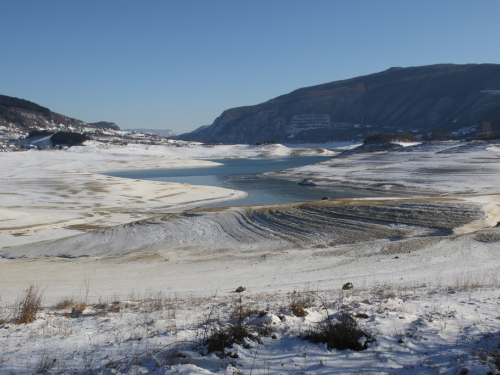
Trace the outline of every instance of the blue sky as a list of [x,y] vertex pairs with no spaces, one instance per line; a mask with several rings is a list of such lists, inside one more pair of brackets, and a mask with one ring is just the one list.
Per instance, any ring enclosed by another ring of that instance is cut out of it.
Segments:
[[447,1],[383,1],[330,0],[326,1],[194,0],[173,1],[161,0],[136,1],[120,0],[93,1],[41,0],[0,0],[0,31],[1,35],[0,74],[1,94],[27,99],[62,114],[90,122],[103,120],[116,122],[121,128],[146,127],[186,132],[211,122],[227,108],[256,104],[302,87],[378,72],[394,66],[406,67],[439,63],[500,63],[500,1]]

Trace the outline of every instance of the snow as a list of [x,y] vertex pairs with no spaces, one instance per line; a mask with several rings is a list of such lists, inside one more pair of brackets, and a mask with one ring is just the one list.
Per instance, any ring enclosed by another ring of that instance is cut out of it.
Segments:
[[452,195],[461,194],[476,195],[499,194],[500,190],[498,186],[500,169],[498,145],[481,142],[441,142],[405,147],[400,150],[365,153],[350,153],[345,156],[341,155],[325,162],[273,175],[296,180],[310,178],[319,184],[394,190],[400,190],[417,194],[429,193],[433,194]]
[[[322,291],[306,291],[293,294],[275,293],[271,295],[244,295],[241,304],[250,304],[259,310],[270,310],[262,318],[252,314],[242,322],[252,329],[265,328],[268,332],[260,334],[260,342],[250,339],[232,345],[223,359],[215,353],[205,354],[202,346],[196,346],[205,331],[223,319],[240,306],[239,297],[215,295],[206,299],[185,299],[166,294],[144,295],[141,300],[108,300],[88,306],[79,317],[68,309],[47,308],[34,323],[23,325],[6,324],[2,329],[3,347],[0,356],[2,373],[33,373],[46,370],[50,373],[116,373],[205,374],[260,373],[273,374],[292,373],[335,374],[372,373],[421,374],[432,373],[455,374],[467,369],[473,374],[486,373],[493,369],[499,342],[497,311],[500,294],[497,287],[446,289],[435,285],[426,287],[415,285],[396,289],[381,285],[379,288],[355,290],[343,295]],[[365,334],[358,339],[367,343],[367,351],[339,350],[329,348],[324,344],[313,344],[306,339],[306,334],[328,315],[335,321],[342,313],[352,316]],[[305,317],[295,317],[288,307],[293,299],[310,297],[312,302]],[[321,307],[321,300],[331,301],[327,306]]]
[[[196,210],[201,204],[240,197],[244,192],[210,187],[121,179],[99,174],[110,170],[195,167],[214,164],[206,158],[250,157],[327,152],[320,149],[298,149],[277,145],[253,146],[206,146],[190,143],[182,147],[141,145],[113,146],[91,141],[85,146],[62,151],[32,151],[0,154],[0,174],[0,373],[58,373],[263,374],[444,373],[495,373],[498,369],[500,334],[499,306],[500,222],[500,143],[467,143],[449,142],[412,145],[396,150],[364,154],[352,150],[319,164],[273,174],[294,180],[313,179],[314,183],[380,189],[406,194],[390,199],[346,199],[267,207],[238,207]],[[306,340],[306,335],[328,316],[335,322],[345,314],[351,316],[365,333],[356,338],[368,346],[364,351],[338,350]],[[208,353],[202,339],[213,330],[235,323],[234,313],[246,309],[252,310],[242,323],[259,330],[259,340],[248,338],[219,353]],[[43,307],[32,324],[15,324],[16,302],[31,283],[43,290]],[[87,304],[80,314],[69,307],[55,307],[64,299]],[[292,301],[306,301],[306,317],[293,316]],[[340,290],[347,281],[355,284],[352,291]],[[239,284],[247,288],[246,293],[233,293]]]
[[[210,203],[243,197],[245,192],[217,188],[115,178],[98,174],[100,172],[132,169],[181,168],[214,165],[202,158],[250,157],[288,155],[302,151],[281,146],[200,146],[194,145],[182,147],[135,145],[120,147],[89,141],[85,147],[73,147],[66,151],[32,151],[16,153],[2,153],[0,168],[2,175],[0,201],[0,249],[36,241],[52,240],[81,233],[78,228],[95,228],[111,226],[147,218],[158,213],[176,212]],[[329,151],[303,149],[303,153],[316,154]]]
[[421,144],[420,142],[408,142],[397,141],[393,142],[390,142],[399,145],[403,147],[407,147],[414,146]]

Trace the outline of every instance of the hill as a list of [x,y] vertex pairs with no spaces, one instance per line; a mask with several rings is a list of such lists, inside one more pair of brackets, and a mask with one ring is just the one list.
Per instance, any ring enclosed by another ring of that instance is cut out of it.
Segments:
[[[102,121],[94,123],[89,123],[56,113],[47,108],[26,100],[8,96],[0,95],[0,151],[12,151],[35,147],[44,148],[51,144],[50,137],[55,134],[52,138],[52,143],[63,143],[68,145],[77,144],[91,138],[106,143],[115,143],[138,142],[136,138],[126,132],[120,130],[119,126],[113,122]],[[145,142],[144,136],[140,141]]]
[[0,95],[0,139],[18,139],[29,135],[38,133],[47,135],[61,131],[80,133],[93,133],[102,134],[111,131],[119,131],[120,129],[115,123],[102,121],[95,123],[89,123],[53,112],[47,108],[26,100],[8,96]]
[[32,130],[57,130],[61,125],[73,127],[88,126],[84,121],[79,120],[55,113],[48,109],[35,103],[22,99],[0,95],[0,126],[18,133],[26,133]]
[[219,116],[211,126],[194,132],[181,135],[180,139],[219,143],[251,143],[271,141],[292,143],[358,140],[379,132],[406,132],[418,135],[425,133],[448,133],[456,138],[480,132],[482,123],[488,122],[494,131],[500,131],[500,64],[473,64],[463,65],[441,64],[428,66],[404,68],[392,68],[379,73],[299,89],[257,105],[228,109]]

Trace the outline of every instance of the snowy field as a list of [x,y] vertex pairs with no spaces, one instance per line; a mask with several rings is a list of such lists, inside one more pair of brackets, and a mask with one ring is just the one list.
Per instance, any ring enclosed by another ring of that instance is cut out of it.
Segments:
[[[213,164],[203,158],[244,157],[329,153],[321,148],[290,148],[278,145],[254,146],[189,146],[110,147],[96,143],[63,151],[36,151],[0,154],[0,373],[63,373],[294,374],[382,374],[391,373],[496,374],[500,368],[500,275],[500,144],[443,142],[368,153],[354,149],[322,163],[271,174],[299,181],[306,178],[320,184],[403,192],[407,198],[324,200],[307,204],[198,210],[200,205],[244,196],[244,192],[218,188],[113,178],[98,173],[113,170],[193,167]],[[22,323],[23,301],[41,303],[34,322]],[[237,286],[246,286],[246,292],[234,293]],[[348,281],[355,287],[341,290]]]

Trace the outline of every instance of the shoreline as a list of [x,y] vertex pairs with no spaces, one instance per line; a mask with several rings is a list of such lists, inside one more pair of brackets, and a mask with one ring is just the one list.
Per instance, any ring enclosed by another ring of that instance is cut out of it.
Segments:
[[[235,284],[243,284],[255,292],[263,292],[270,289],[291,292],[303,285],[315,284],[319,289],[349,281],[368,286],[388,282],[395,284],[412,282],[423,283],[437,273],[444,283],[453,283],[457,275],[474,265],[474,270],[484,275],[495,272],[499,260],[496,241],[500,241],[500,232],[490,226],[492,218],[485,216],[469,221],[464,225],[446,224],[457,229],[447,234],[429,236],[416,227],[414,235],[395,242],[389,239],[370,237],[364,242],[344,243],[316,246],[314,242],[276,248],[277,242],[257,240],[256,247],[237,241],[241,245],[235,248],[221,236],[216,237],[215,247],[207,239],[203,248],[197,243],[174,247],[168,243],[155,243],[162,236],[159,227],[174,220],[172,228],[182,234],[186,230],[178,224],[185,222],[185,228],[192,228],[193,234],[207,225],[193,226],[191,218],[198,221],[206,217],[221,217],[225,227],[230,223],[222,215],[247,211],[248,207],[209,209],[196,209],[180,214],[169,215],[167,221],[162,217],[150,218],[134,225],[123,225],[104,232],[94,239],[106,249],[108,245],[103,240],[109,236],[110,244],[119,249],[132,234],[140,247],[135,251],[105,255],[91,254],[72,257],[48,256],[7,259],[0,257],[0,268],[4,277],[2,303],[12,302],[27,285],[34,284],[44,288],[50,301],[77,294],[84,279],[92,282],[91,295],[93,299],[108,298],[114,294],[125,295],[129,292],[162,291],[185,295],[210,295],[217,291],[223,294],[231,292]],[[327,206],[375,208],[384,202],[364,199],[345,199],[341,201],[328,202]],[[407,198],[402,200],[384,200],[392,207],[407,206],[420,200]],[[434,198],[429,204],[434,207],[439,200],[451,205],[464,204],[465,200]],[[65,249],[78,244],[70,238],[50,243]],[[255,208],[256,212],[283,210],[283,205]],[[493,242],[477,242],[477,232],[493,238]],[[290,204],[288,209],[303,206],[308,209],[308,204]],[[150,244],[138,237],[143,230]],[[320,201],[309,205],[321,207],[327,203]],[[489,204],[491,197],[482,197],[483,204]],[[359,273],[359,269],[370,270],[369,274]],[[403,225],[402,230],[406,231],[412,228]],[[191,238],[192,234],[178,238]],[[205,281],[199,285],[200,277]],[[445,219],[450,214],[442,214]],[[244,228],[234,228],[239,232]],[[254,277],[262,274],[262,279]],[[479,202],[468,202],[474,205]]]
[[[474,205],[484,210],[485,215],[452,228],[454,232],[444,237],[423,236],[396,241],[373,239],[367,242],[337,244],[300,242],[302,237],[290,238],[282,234],[268,235],[269,239],[246,248],[231,240],[226,245],[213,231],[226,225],[225,215],[232,212],[236,221],[245,210],[281,210],[283,205],[260,207],[244,206],[216,209],[199,207],[208,200],[225,200],[242,196],[243,192],[211,187],[200,187],[150,181],[117,179],[99,174],[101,170],[126,169],[132,166],[145,168],[171,166],[206,165],[207,161],[166,153],[177,150],[124,150],[116,149],[94,150],[87,148],[72,152],[36,153],[36,164],[29,151],[20,157],[16,156],[0,167],[8,178],[1,182],[4,194],[0,196],[0,240],[3,246],[0,257],[11,249],[5,239],[11,238],[11,245],[40,247],[42,241],[71,249],[85,233],[96,236],[135,233],[139,226],[150,244],[146,246],[138,236],[137,250],[111,257],[54,258],[0,259],[0,269],[6,280],[3,284],[2,303],[12,299],[30,283],[40,284],[48,290],[54,285],[61,289],[51,292],[54,298],[62,297],[65,292],[76,292],[85,277],[91,277],[96,288],[94,296],[112,289],[119,293],[129,288],[145,290],[153,286],[176,292],[196,291],[200,276],[207,276],[200,292],[209,293],[225,287],[232,291],[234,284],[255,283],[255,273],[277,274],[262,285],[255,285],[256,290],[271,288],[295,288],[289,281],[291,263],[296,264],[296,285],[317,282],[326,285],[348,277],[359,282],[372,282],[356,274],[358,268],[377,273],[382,280],[393,272],[392,254],[399,254],[398,271],[391,279],[394,283],[402,276],[419,281],[437,274],[448,275],[449,280],[475,263],[478,270],[488,272],[500,263],[494,250],[497,245],[495,223],[500,217],[499,194],[489,180],[500,174],[491,174],[488,181],[479,183],[474,191],[468,188],[469,181],[462,176],[460,181],[443,179],[436,196],[383,198],[388,202],[407,204],[413,200],[443,201]],[[362,163],[373,163],[384,172],[387,159],[393,174],[396,166],[405,172],[405,163],[410,163],[408,169],[414,173],[425,162],[432,161],[433,168],[439,168],[429,156],[420,160],[415,154],[409,160],[404,153],[380,153],[373,155],[354,155],[352,160],[343,158],[309,167],[309,172],[325,174],[329,170],[335,179],[349,171],[362,184],[374,175],[370,170],[361,175]],[[203,216],[223,214],[220,222],[202,222],[196,227],[192,226],[190,215],[178,215],[175,221],[207,237],[204,242],[190,244],[192,234],[178,240],[187,242],[177,249],[161,243],[171,235],[157,230],[166,223],[160,218],[177,210]],[[493,163],[491,158],[495,153],[479,150],[474,158],[488,157],[488,168],[500,168],[500,161]],[[208,149],[218,151],[217,157],[243,151],[227,146]],[[355,198],[353,205],[369,206],[381,198]],[[422,187],[433,186],[435,173],[422,175]],[[401,251],[408,246],[419,250],[405,257]],[[262,152],[260,148],[248,148],[245,157]],[[482,238],[493,238],[493,242],[476,241],[476,233],[483,233]],[[297,221],[304,231],[308,227],[292,214],[290,223]],[[469,156],[465,154],[461,168],[467,172]],[[7,222],[4,216],[17,212],[18,216]],[[450,191],[444,196],[438,196],[444,185]],[[121,243],[111,240],[110,244],[120,250]],[[291,170],[290,176],[299,175],[302,169]],[[400,157],[403,161],[394,163],[389,157]],[[267,231],[249,225],[248,230]],[[330,167],[341,160],[341,168]],[[457,270],[448,266],[452,258]],[[188,150],[193,158],[198,150]],[[447,160],[443,165],[444,172],[449,164]],[[15,237],[10,231],[23,234]],[[385,178],[379,170],[376,176]],[[133,250],[133,244],[123,243]],[[463,249],[458,254],[454,248]]]

